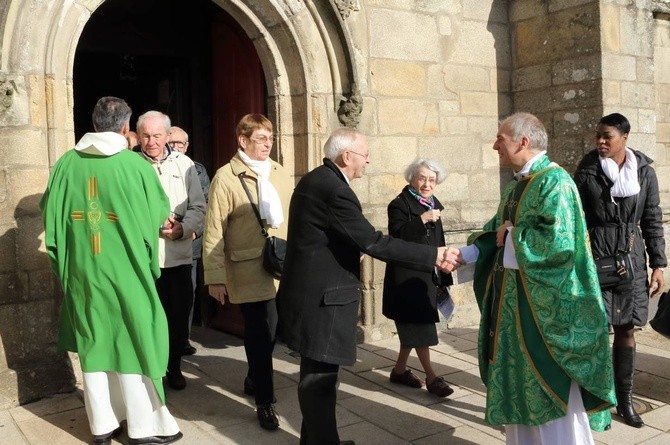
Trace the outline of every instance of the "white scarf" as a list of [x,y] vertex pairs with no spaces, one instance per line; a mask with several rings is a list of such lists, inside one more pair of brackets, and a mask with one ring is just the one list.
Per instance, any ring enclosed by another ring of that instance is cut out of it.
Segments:
[[237,149],[241,158],[258,177],[258,182],[259,210],[261,218],[265,220],[269,226],[276,229],[283,223],[284,219],[282,204],[277,191],[270,181],[269,178],[272,167],[271,162],[269,158],[264,161],[253,160],[241,149]]
[[632,150],[625,147],[626,158],[621,170],[615,161],[610,158],[606,158],[600,157],[600,164],[605,174],[613,183],[611,190],[611,197],[626,197],[635,195],[640,192],[640,188],[637,169],[638,165],[637,160]]

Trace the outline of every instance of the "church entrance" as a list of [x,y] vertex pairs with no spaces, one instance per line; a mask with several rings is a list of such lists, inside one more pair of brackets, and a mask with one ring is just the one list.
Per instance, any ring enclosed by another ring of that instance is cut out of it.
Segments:
[[[92,14],[83,31],[77,46],[73,74],[74,118],[75,136],[77,140],[86,132],[91,131],[91,110],[101,96],[112,95],[124,98],[132,108],[131,129],[135,130],[136,117],[148,110],[159,110],[169,115],[173,124],[182,127],[189,135],[190,143],[188,156],[206,166],[210,178],[236,151],[235,124],[245,114],[251,112],[267,113],[267,93],[264,73],[253,43],[233,18],[209,0],[194,0],[187,2],[176,0],[107,0]],[[193,322],[242,336],[243,322],[238,306],[229,304],[222,306],[208,295],[200,273]]]

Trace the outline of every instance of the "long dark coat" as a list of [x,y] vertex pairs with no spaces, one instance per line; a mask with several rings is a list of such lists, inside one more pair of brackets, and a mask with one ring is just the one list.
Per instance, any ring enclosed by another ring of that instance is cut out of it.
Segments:
[[290,203],[286,258],[278,295],[278,306],[283,337],[288,347],[311,359],[337,365],[354,365],[356,358],[356,331],[360,298],[360,254],[364,253],[383,261],[393,261],[406,267],[428,272],[433,270],[437,252],[435,247],[410,243],[389,237],[376,230],[364,217],[360,203],[340,170],[332,161],[325,159],[324,164],[305,175],[296,186]]
[[625,249],[626,236],[617,232],[619,217],[626,225],[631,219],[631,214],[635,212],[637,200],[637,211],[632,219],[633,223],[628,225],[628,231],[634,230],[634,242],[631,254],[635,271],[635,276],[632,286],[620,286],[611,290],[604,290],[603,294],[610,324],[615,325],[624,325],[630,323],[639,326],[646,325],[648,314],[648,293],[647,256],[651,268],[665,267],[667,264],[657,178],[654,170],[651,166],[652,160],[641,152],[633,150],[638,162],[638,177],[641,189],[638,195],[629,197],[612,199],[610,192],[613,183],[605,174],[601,167],[597,150],[593,150],[583,157],[574,175],[574,179],[580,194],[588,227],[593,255],[596,259]]
[[[437,284],[446,285],[452,285],[451,275],[442,273],[436,276],[435,271],[429,272],[421,272],[393,264],[387,264],[385,272],[382,310],[385,316],[396,321],[410,323],[434,323],[440,320],[437,311],[436,296]],[[394,198],[387,207],[389,235],[395,238],[399,238],[410,242],[433,246],[445,246],[444,236],[441,218],[435,223],[424,224],[420,216],[427,210],[411,194],[406,186],[399,195]],[[435,201],[435,208],[441,211],[443,207],[437,198],[433,197]]]

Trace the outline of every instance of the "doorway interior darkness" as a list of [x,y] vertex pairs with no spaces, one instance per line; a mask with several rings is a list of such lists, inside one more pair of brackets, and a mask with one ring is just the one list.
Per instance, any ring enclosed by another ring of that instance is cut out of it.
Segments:
[[[91,112],[98,98],[108,95],[124,98],[132,108],[131,129],[135,130],[136,118],[147,110],[159,110],[169,115],[173,124],[184,128],[190,135],[189,156],[205,165],[211,179],[217,169],[227,162],[236,151],[235,124],[245,114],[251,112],[266,113],[267,93],[261,64],[252,42],[237,23],[219,7],[209,0],[107,0],[96,9],[85,26],[76,49],[73,74],[75,140],[92,129]],[[204,303],[194,310],[194,319],[239,335],[243,326],[238,308],[228,304],[215,310],[204,286],[199,286],[197,302]]]
[[191,137],[189,156],[205,165],[210,175],[234,154],[236,147],[234,132],[236,121],[247,112],[266,113],[267,93],[261,64],[252,42],[237,23],[211,0],[107,0],[95,10],[83,31],[76,50],[73,73],[74,117],[75,136],[77,140],[91,128],[91,110],[100,96],[113,95],[124,98],[132,107],[131,130],[135,127],[137,117],[144,112],[153,109],[164,112],[170,116],[172,123],[185,129]]

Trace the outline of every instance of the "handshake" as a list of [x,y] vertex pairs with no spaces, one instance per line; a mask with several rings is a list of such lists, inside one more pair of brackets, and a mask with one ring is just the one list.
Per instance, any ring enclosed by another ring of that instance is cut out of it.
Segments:
[[459,249],[451,247],[438,247],[437,256],[435,264],[437,268],[444,272],[449,273],[455,270],[462,265],[465,264],[463,257]]

